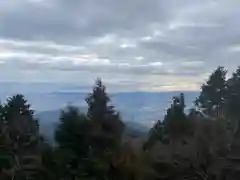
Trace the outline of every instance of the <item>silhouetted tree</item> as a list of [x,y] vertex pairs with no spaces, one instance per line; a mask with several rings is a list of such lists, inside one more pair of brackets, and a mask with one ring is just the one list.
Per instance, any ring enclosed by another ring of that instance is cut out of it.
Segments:
[[[61,169],[61,175],[71,178],[80,177],[84,172],[82,167],[87,165],[87,161],[89,161],[90,155],[90,150],[89,136],[91,131],[89,121],[85,115],[79,112],[77,107],[70,106],[61,111],[60,119],[60,123],[57,128],[55,132],[55,139],[58,145],[58,149],[55,157],[58,160],[56,166]],[[81,173],[82,174],[78,174],[78,172]]]
[[[97,79],[92,91],[86,98],[88,109],[86,114],[80,113],[77,107],[70,106],[62,110],[59,123],[55,132],[56,147],[52,147],[46,143],[39,133],[38,121],[34,117],[34,112],[23,95],[16,95],[7,99],[6,103],[0,105],[0,180],[12,179],[21,180],[38,180],[42,179],[49,180],[77,180],[81,179],[90,180],[106,180],[110,179],[123,180],[184,179],[201,179],[208,180],[217,179],[222,172],[227,175],[232,173],[238,174],[238,156],[240,131],[239,127],[240,111],[240,66],[226,83],[226,71],[223,67],[219,67],[210,76],[208,80],[202,87],[202,92],[195,102],[198,107],[205,109],[205,113],[200,109],[194,108],[188,116],[185,113],[185,101],[183,92],[178,96],[173,97],[171,106],[167,111],[163,121],[159,121],[150,129],[148,139],[142,146],[145,151],[138,147],[143,139],[129,138],[126,134],[122,144],[122,136],[124,129],[124,125],[119,114],[111,104],[111,100],[101,80]],[[232,119],[236,122],[233,135],[229,132],[229,124],[225,117],[220,115],[228,113],[228,119]]]
[[173,101],[170,108],[168,108],[167,113],[165,116],[163,123],[164,123],[164,129],[165,133],[166,133],[173,137],[179,137],[187,135],[191,133],[192,132],[192,128],[190,120],[188,118],[184,112],[184,106],[185,108],[184,101],[184,97],[182,94],[179,99],[179,97],[173,97]]
[[200,95],[195,102],[198,107],[203,108],[205,109],[205,113],[207,113],[209,115],[213,115],[217,117],[218,117],[221,110],[224,106],[226,102],[227,91],[226,80],[226,75],[227,71],[222,67],[218,67],[210,76],[206,84],[203,84],[201,88],[201,92]]
[[[78,109],[74,107],[69,107],[61,113],[59,126],[58,126],[55,134],[55,138],[58,144],[58,154],[57,159],[59,159],[58,165],[62,171],[62,176],[65,176],[69,178],[84,178],[105,179],[108,177],[111,166],[114,162],[121,148],[121,141],[124,125],[120,117],[119,113],[115,111],[113,106],[109,105],[110,99],[105,90],[106,89],[103,85],[100,79],[98,79],[93,89],[93,91],[86,99],[88,106],[88,110],[87,115],[79,113]],[[113,173],[110,173],[112,178]]]
[[121,143],[122,134],[124,129],[124,124],[121,120],[119,113],[115,111],[114,106],[110,105],[109,106],[110,100],[110,99],[107,93],[106,94],[106,89],[101,80],[97,78],[97,80],[94,87],[93,86],[93,90],[86,99],[86,101],[88,105],[88,109],[87,116],[91,122],[92,142],[92,146],[93,150],[101,154],[102,153],[107,150],[112,150],[116,148],[118,148]]
[[20,115],[28,116],[32,118],[34,113],[34,111],[30,108],[30,104],[28,104],[26,99],[25,99],[23,95],[19,94],[13,96],[9,98],[8,97],[6,104],[4,104],[3,108],[2,117],[8,121],[10,121],[12,117]]
[[61,149],[70,149],[75,153],[79,155],[77,156],[87,157],[89,152],[89,143],[88,139],[89,133],[89,122],[87,118],[84,114],[81,114],[77,108],[72,106],[70,106],[65,109],[66,110],[62,110],[60,117],[60,123],[57,128],[55,134],[55,139]]
[[228,81],[227,83],[228,87],[228,99],[227,108],[228,114],[231,118],[238,119],[240,118],[240,68],[239,66],[235,73],[234,72],[232,76]]
[[12,164],[13,165],[10,169],[12,170],[11,176],[21,177],[31,179],[29,178],[41,179],[41,161],[40,163],[41,156],[40,152],[41,152],[40,144],[39,131],[38,121],[33,117],[34,113],[30,106],[25,99],[23,95],[16,95],[8,99],[6,103],[2,105],[1,110],[1,119],[3,127],[3,137],[5,140],[0,149],[3,150],[3,149],[7,150],[7,153],[12,155],[13,159]]

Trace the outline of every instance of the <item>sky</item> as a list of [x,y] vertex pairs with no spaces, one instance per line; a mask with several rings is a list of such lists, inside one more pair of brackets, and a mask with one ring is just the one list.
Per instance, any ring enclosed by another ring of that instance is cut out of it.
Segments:
[[206,79],[211,72],[219,66],[225,66],[231,74],[240,64],[240,25],[239,21],[240,13],[239,9],[240,5],[240,0],[123,0],[119,1],[113,0],[1,0],[0,5],[0,82],[37,83],[62,84],[70,84],[76,89],[91,86],[97,77],[101,77],[106,85],[113,91],[165,91],[184,90],[193,91],[198,90],[200,86]]

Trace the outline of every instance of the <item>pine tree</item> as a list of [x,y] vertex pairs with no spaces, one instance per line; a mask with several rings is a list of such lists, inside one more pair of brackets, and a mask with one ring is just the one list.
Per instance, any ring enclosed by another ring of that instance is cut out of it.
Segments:
[[88,105],[88,110],[87,114],[88,118],[94,121],[103,121],[107,115],[113,116],[117,114],[114,110],[113,108],[115,107],[108,105],[110,101],[110,99],[106,92],[106,88],[102,83],[101,79],[97,79],[93,88],[92,94],[91,92],[86,99],[86,101]]
[[4,112],[2,114],[3,118],[9,121],[15,116],[21,115],[28,116],[32,118],[34,113],[34,111],[30,108],[30,104],[28,104],[26,99],[25,99],[23,95],[19,94],[13,96],[9,98],[8,97],[6,104],[2,107],[4,108]]
[[113,106],[109,105],[110,99],[103,84],[99,78],[93,88],[93,92],[85,99],[88,105],[88,111],[86,115],[80,113],[76,107],[69,107],[61,113],[60,119],[60,123],[55,133],[55,138],[58,144],[59,162],[59,166],[62,170],[62,175],[71,178],[82,178],[105,179],[108,175],[111,163],[113,162],[116,155],[120,149],[121,141],[124,125],[120,117],[119,113],[115,110]]
[[227,106],[228,114],[231,118],[238,119],[240,118],[240,84],[240,68],[239,66],[235,73],[233,73],[232,77],[229,79],[227,83],[228,87],[228,95]]
[[56,164],[62,171],[58,173],[62,176],[71,177],[71,178],[80,177],[77,173],[84,173],[83,166],[87,166],[90,156],[89,131],[90,132],[89,120],[87,119],[86,115],[79,112],[78,107],[70,106],[62,110],[60,117],[60,122],[55,132],[55,139],[58,146],[56,156],[58,163]]
[[81,114],[77,108],[72,106],[70,106],[65,109],[66,110],[62,110],[60,117],[60,123],[57,128],[55,134],[55,139],[61,149],[69,149],[79,156],[83,157],[84,158],[88,156],[89,149],[88,138],[89,126],[89,122],[87,118],[84,114]]
[[192,130],[191,123],[188,118],[184,112],[184,108],[185,106],[184,101],[184,97],[182,93],[180,96],[181,97],[173,97],[173,101],[171,106],[168,110],[163,122],[164,124],[164,132],[172,137],[179,137],[184,136],[190,134]]
[[201,91],[200,95],[195,102],[198,107],[205,109],[205,112],[206,114],[218,117],[220,113],[221,110],[223,109],[226,102],[227,91],[226,80],[226,75],[227,71],[222,67],[218,67],[210,76],[206,84],[203,84],[201,88]]
[[3,105],[3,109],[1,115],[1,117],[3,120],[7,125],[9,129],[10,136],[13,140],[17,140],[29,138],[33,137],[38,135],[39,129],[38,121],[34,118],[34,111],[31,109],[30,104],[27,103],[27,100],[25,100],[23,95],[18,95],[8,98],[6,104]]
[[[114,106],[110,105],[110,99],[106,91],[105,87],[100,79],[97,79],[92,91],[86,99],[88,105],[88,109],[87,116],[90,122],[90,145],[91,151],[90,156],[91,162],[86,166],[88,167],[86,171],[92,174],[93,178],[97,177],[101,179],[105,179],[110,176],[110,180],[113,176],[111,167],[114,167],[115,161],[117,161],[117,157],[121,148],[122,142],[122,136],[124,129],[124,125],[119,114],[115,109]],[[116,174],[114,179],[117,179]]]
[[88,110],[87,115],[91,122],[92,126],[92,143],[94,149],[100,152],[103,152],[108,149],[114,149],[118,147],[121,143],[121,139],[124,127],[124,125],[121,119],[119,114],[116,110],[115,112],[114,106],[110,105],[109,106],[110,100],[110,99],[107,93],[106,94],[106,89],[104,85],[102,83],[101,79],[97,79],[94,87],[92,92],[86,99],[87,105],[88,103]]
[[17,95],[7,99],[7,103],[3,105],[1,109],[1,121],[2,119],[4,129],[3,129],[6,142],[4,147],[7,148],[9,153],[13,155],[14,159],[13,167],[12,172],[12,176],[18,176],[18,177],[22,176],[29,179],[35,178],[36,179],[40,177],[40,173],[41,163],[39,133],[38,121],[34,117],[34,111],[31,109],[30,104],[28,104],[23,95]]

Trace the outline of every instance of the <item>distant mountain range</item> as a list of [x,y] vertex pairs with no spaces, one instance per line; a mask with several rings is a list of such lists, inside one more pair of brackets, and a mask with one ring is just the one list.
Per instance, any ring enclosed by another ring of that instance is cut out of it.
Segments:
[[[112,104],[116,106],[116,110],[120,111],[123,120],[126,124],[126,133],[132,136],[144,136],[157,120],[162,120],[164,116],[166,108],[170,105],[172,97],[176,95],[180,94],[180,92],[162,92],[158,93],[138,92],[130,92],[128,93],[121,93],[109,94],[112,100]],[[59,120],[60,110],[68,105],[74,105],[79,107],[80,111],[85,112],[87,108],[85,102],[85,98],[87,95],[87,93],[64,93],[54,92],[56,93],[38,94],[25,94],[26,97],[33,106],[36,111],[36,116],[39,120],[41,127],[41,132],[45,134],[52,142],[53,134],[54,130],[57,125]],[[184,92],[185,96],[185,102],[187,106],[191,107],[193,102],[199,94],[198,92]]]
[[[60,110],[68,105],[74,105],[79,107],[80,111],[86,112],[86,106],[85,99],[88,94],[91,90],[91,87],[75,87],[71,84],[53,83],[35,83],[13,82],[0,82],[0,99],[3,103],[7,97],[14,95],[18,93],[23,94],[36,112],[36,116],[39,120],[41,127],[41,131],[44,135],[52,138],[54,130],[58,123]],[[181,94],[180,90],[179,92],[132,92],[110,93],[112,103],[120,113],[123,120],[127,125],[125,133],[132,136],[146,135],[146,133],[153,125],[157,120],[162,120],[166,112],[166,108],[170,105],[173,96]],[[187,106],[191,107],[193,102],[199,94],[199,92],[183,92],[185,95],[185,102]]]

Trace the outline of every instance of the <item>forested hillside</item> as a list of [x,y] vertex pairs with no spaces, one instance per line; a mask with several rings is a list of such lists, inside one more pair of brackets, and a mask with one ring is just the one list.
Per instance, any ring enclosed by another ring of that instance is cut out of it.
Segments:
[[201,87],[200,94],[196,99],[190,113],[186,113],[185,96],[183,92],[172,98],[172,104],[167,110],[164,118],[157,121],[145,137],[132,129],[128,129],[116,107],[112,105],[111,100],[101,79],[97,79],[92,91],[86,98],[87,108],[86,112],[81,112],[78,107],[70,106],[61,110],[59,120],[54,133],[55,147],[44,138],[45,134],[41,134],[38,120],[33,109],[23,95],[18,94],[7,99],[0,107],[0,180],[188,180],[221,180],[240,179],[240,131],[239,127],[240,115],[240,67],[227,79],[227,70],[219,66]]

